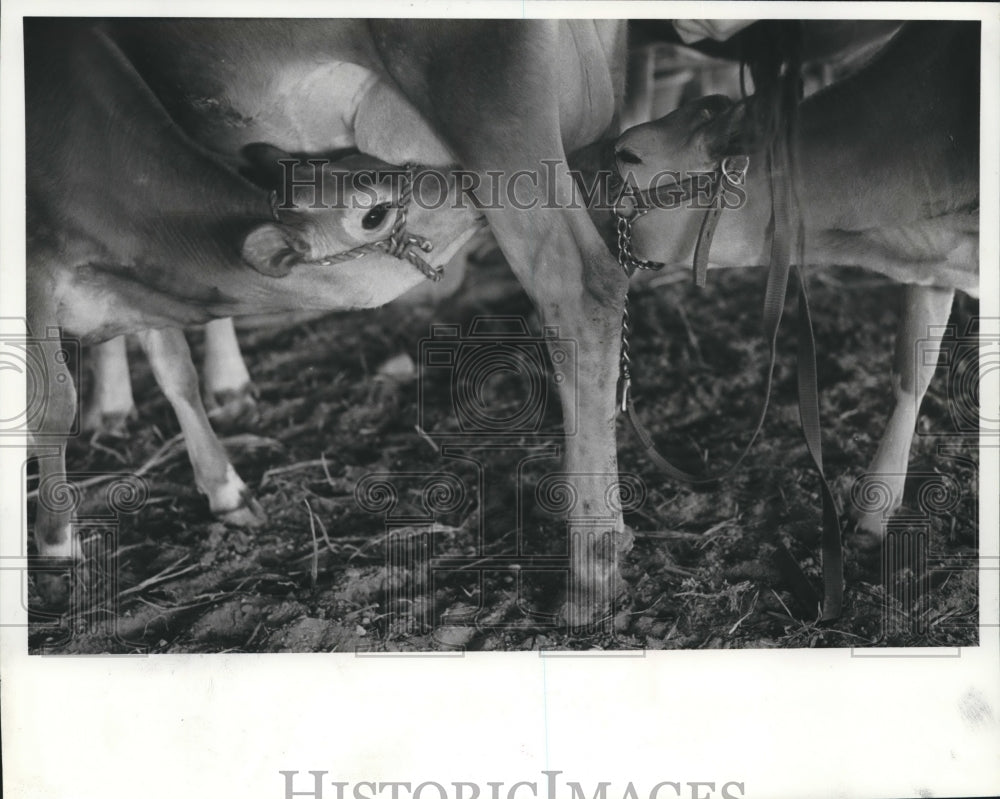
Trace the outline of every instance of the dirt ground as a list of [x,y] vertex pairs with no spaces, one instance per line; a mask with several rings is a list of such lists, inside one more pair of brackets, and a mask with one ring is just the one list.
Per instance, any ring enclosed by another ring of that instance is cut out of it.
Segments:
[[[222,437],[234,463],[271,518],[260,530],[241,530],[214,521],[194,485],[175,419],[138,350],[132,351],[139,416],[127,438],[81,436],[71,442],[68,465],[72,473],[139,472],[150,490],[136,508],[107,517],[108,482],[92,485],[79,512],[92,572],[85,604],[61,619],[35,607],[28,642],[35,653],[395,651],[465,648],[477,650],[929,646],[959,646],[977,643],[978,449],[969,429],[968,408],[976,405],[977,362],[961,344],[979,305],[961,296],[953,310],[949,366],[941,366],[922,407],[897,546],[883,552],[847,548],[845,614],[835,623],[820,626],[806,590],[794,586],[775,558],[784,544],[818,590],[820,499],[797,420],[793,291],[782,330],[771,405],[762,434],[741,469],[715,488],[692,488],[663,478],[644,457],[624,419],[619,424],[619,465],[646,498],[626,513],[636,544],[622,561],[623,582],[613,614],[595,630],[572,633],[552,620],[565,592],[565,577],[544,558],[565,553],[566,530],[542,496],[558,469],[559,412],[549,400],[553,377],[530,366],[538,345],[523,347],[522,370],[497,373],[482,383],[490,419],[518,419],[528,396],[542,397],[538,432],[507,438],[502,448],[474,438],[450,453],[442,445],[457,431],[448,368],[423,369],[402,358],[402,379],[391,381],[377,371],[387,359],[405,353],[417,365],[432,322],[468,326],[476,316],[522,317],[537,332],[537,319],[505,265],[473,266],[459,294],[436,307],[391,306],[377,311],[240,323],[241,341],[259,393],[259,419],[230,426]],[[717,468],[735,458],[750,435],[760,401],[767,359],[759,326],[764,274],[757,270],[712,271],[706,291],[693,288],[687,275],[660,275],[632,293],[635,393],[640,413],[659,447],[687,465]],[[890,376],[898,287],[860,271],[835,270],[811,276],[826,470],[842,508],[876,448],[892,398]],[[189,336],[198,355],[200,332]]]

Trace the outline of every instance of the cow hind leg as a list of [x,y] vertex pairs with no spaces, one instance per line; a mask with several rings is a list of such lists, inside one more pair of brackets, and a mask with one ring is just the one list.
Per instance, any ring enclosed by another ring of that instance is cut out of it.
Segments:
[[84,430],[123,438],[127,433],[127,423],[136,413],[130,376],[125,337],[120,336],[93,347],[89,355],[92,361],[93,385],[89,400],[82,414],[81,426]]
[[[76,506],[77,495],[66,477],[66,439],[72,429],[77,407],[76,389],[68,370],[61,367],[58,341],[47,340],[32,343],[31,347],[37,347],[39,357],[49,368],[40,419],[34,427],[31,451],[38,463],[38,498],[34,529],[36,549],[40,558],[80,560],[81,554],[73,533],[72,516]],[[38,595],[46,606],[60,608],[67,606],[71,589],[68,571],[61,568],[57,570],[38,570],[35,575],[35,585]]]
[[215,424],[226,426],[244,422],[253,422],[257,417],[257,390],[251,380],[242,355],[231,318],[212,320],[205,325],[205,354],[202,371],[205,404],[209,416]]
[[896,340],[893,382],[895,405],[876,454],[866,474],[852,492],[851,512],[865,541],[870,543],[880,540],[884,533],[884,523],[901,505],[911,445],[920,406],[936,368],[943,331],[949,317],[955,290],[922,286],[908,285],[904,287],[903,307]]
[[258,526],[266,521],[265,513],[230,463],[210,424],[199,394],[199,385],[187,343],[182,332],[176,329],[147,330],[139,334],[139,339],[149,359],[155,378],[175,411],[183,433],[199,490],[207,496],[212,512],[228,523],[248,527]]

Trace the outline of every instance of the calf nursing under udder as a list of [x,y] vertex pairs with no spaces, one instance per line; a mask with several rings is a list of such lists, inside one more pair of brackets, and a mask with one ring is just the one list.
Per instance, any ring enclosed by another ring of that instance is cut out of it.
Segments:
[[[795,187],[804,226],[805,265],[855,266],[880,273],[901,284],[905,300],[897,334],[894,370],[895,405],[868,474],[889,494],[888,509],[869,510],[851,506],[861,530],[879,537],[885,518],[900,506],[918,409],[936,368],[941,336],[949,317],[955,290],[979,296],[979,27],[976,23],[908,22],[877,57],[860,72],[808,98],[800,105],[798,134],[793,143],[796,161]],[[721,214],[710,251],[711,267],[741,267],[767,264],[772,177],[762,154],[741,152],[743,106],[716,95],[687,104],[662,119],[632,128],[618,139],[615,149],[618,169],[638,187],[666,197],[675,186],[675,176],[715,170],[726,156],[750,155],[740,203]],[[654,209],[633,223],[632,246],[636,256],[669,264],[692,264],[704,211]]]

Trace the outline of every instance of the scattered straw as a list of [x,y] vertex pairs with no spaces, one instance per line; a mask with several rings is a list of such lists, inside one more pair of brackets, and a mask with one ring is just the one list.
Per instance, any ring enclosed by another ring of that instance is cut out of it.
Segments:
[[320,463],[327,481],[331,486],[336,489],[338,488],[335,483],[329,471],[326,461],[325,457],[325,453],[321,453]]
[[634,532],[635,537],[641,539],[673,540],[684,539],[696,539],[700,540],[704,534],[670,530],[664,530],[662,531],[640,532]]
[[[315,459],[296,463],[285,466],[273,468],[265,472],[261,479],[260,485],[264,486],[272,477],[293,472],[317,467],[321,467],[326,471],[325,459]],[[327,471],[328,480],[329,475]]]
[[435,453],[440,454],[440,447],[419,424],[414,426],[414,428],[420,438],[424,440],[433,449]]
[[733,635],[745,619],[752,615],[755,610],[759,597],[759,591],[757,591],[747,612],[737,620],[729,630],[727,635]]
[[794,616],[783,601],[778,593],[772,589],[770,590],[785,611],[786,614],[790,620],[801,625],[803,631],[808,632],[810,630],[809,626]]

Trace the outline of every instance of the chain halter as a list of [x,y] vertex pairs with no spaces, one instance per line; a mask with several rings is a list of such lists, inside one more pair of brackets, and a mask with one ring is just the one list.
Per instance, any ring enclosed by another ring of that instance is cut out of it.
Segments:
[[406,228],[408,214],[413,192],[413,173],[416,167],[412,164],[406,164],[403,168],[403,179],[398,202],[393,204],[396,209],[396,217],[389,235],[380,241],[366,243],[341,253],[328,256],[314,263],[325,266],[357,259],[374,252],[384,252],[393,257],[409,261],[429,279],[437,283],[443,277],[444,267],[435,267],[423,258],[422,254],[433,251],[433,242],[419,234],[408,232]]
[[[742,155],[724,158],[713,176],[709,205],[701,226],[695,252],[693,268],[695,284],[704,287],[710,246],[722,207],[720,200],[723,187],[743,185],[749,164],[749,156]],[[661,270],[665,263],[638,258],[632,250],[632,228],[635,221],[650,211],[649,198],[656,195],[655,190],[637,191],[631,183],[627,183],[614,207],[617,229],[618,261],[627,278],[637,270]],[[629,336],[631,331],[628,296],[626,291],[622,316],[620,372],[621,398],[620,408],[622,413],[627,412],[632,378]],[[689,201],[694,195],[694,183],[690,179],[683,184],[684,192],[681,196],[672,198],[673,203]]]
[[[627,277],[631,277],[635,270],[660,270],[665,264],[637,258],[632,251],[632,226],[635,220],[648,213],[649,208],[641,205],[641,198],[628,183],[614,210],[617,220],[618,263]],[[621,333],[620,375],[621,387],[621,412],[626,412],[631,384],[631,362],[629,336],[631,331],[628,295],[627,290],[623,302]],[[631,207],[627,212],[621,205],[623,200],[627,200]]]

